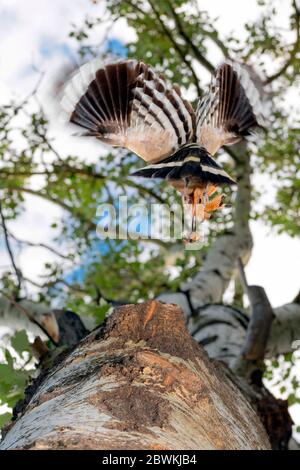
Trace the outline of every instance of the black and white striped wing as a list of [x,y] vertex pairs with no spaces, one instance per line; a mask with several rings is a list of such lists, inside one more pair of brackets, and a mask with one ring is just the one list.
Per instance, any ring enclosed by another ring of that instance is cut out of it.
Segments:
[[80,126],[87,131],[82,135],[94,136],[108,144],[129,149],[148,162],[157,162],[174,152],[177,148],[191,140],[194,134],[195,118],[191,105],[181,97],[178,87],[169,85],[163,77],[159,76],[146,64],[133,60],[127,60],[103,66],[96,60],[82,66],[65,89],[62,105],[67,114],[69,121]]
[[212,80],[209,90],[199,102],[196,112],[196,133],[198,143],[204,146],[212,156],[218,149],[224,145],[232,145],[251,133],[254,128],[260,127],[264,124],[263,113],[263,107],[260,90],[255,81],[255,77],[250,73],[250,69],[237,63],[223,63],[217,69],[215,75]]

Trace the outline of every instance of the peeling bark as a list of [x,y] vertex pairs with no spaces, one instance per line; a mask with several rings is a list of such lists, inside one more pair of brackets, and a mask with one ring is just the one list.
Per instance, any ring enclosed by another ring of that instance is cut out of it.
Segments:
[[136,306],[128,305],[115,310],[105,325],[84,338],[75,349],[42,377],[34,386],[16,420],[6,434],[0,448],[7,449],[187,449],[269,449],[269,443],[265,430],[260,420],[244,395],[217,363],[209,359],[206,353],[190,336],[186,328],[182,311],[177,306],[163,304],[156,301],[150,301]]

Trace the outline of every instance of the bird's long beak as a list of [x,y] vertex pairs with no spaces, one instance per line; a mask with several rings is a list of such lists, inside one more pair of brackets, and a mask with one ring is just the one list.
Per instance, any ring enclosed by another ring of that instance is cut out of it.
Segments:
[[197,226],[196,221],[196,213],[194,212],[192,216],[192,222],[191,226],[192,232],[196,232],[196,227],[197,229],[196,224]]
[[189,241],[192,242],[199,240],[199,236],[197,233],[197,221],[198,219],[201,223],[204,219],[204,211],[207,197],[206,188],[196,188],[191,197],[191,211],[192,215],[191,228],[191,232],[189,236]]
[[197,232],[197,221],[201,222],[210,218],[210,213],[215,211],[224,207],[221,203],[222,203],[223,194],[220,194],[210,199],[210,196],[213,196],[217,189],[217,186],[213,185],[209,185],[205,187],[199,187],[195,189],[192,193],[188,194],[183,194],[183,202],[184,204],[188,203],[190,207],[192,217],[191,224],[191,232],[188,238],[189,242],[191,242],[199,240],[199,235]]

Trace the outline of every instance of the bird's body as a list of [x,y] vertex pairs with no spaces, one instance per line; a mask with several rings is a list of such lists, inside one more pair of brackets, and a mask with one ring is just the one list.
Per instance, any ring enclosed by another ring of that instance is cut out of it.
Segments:
[[169,84],[162,75],[157,75],[149,66],[140,61],[128,60],[102,66],[100,62],[96,60],[82,66],[66,88],[62,105],[67,113],[69,121],[85,129],[84,135],[93,136],[105,143],[129,149],[149,164],[133,174],[137,176],[165,179],[182,194],[185,203],[190,203],[194,221],[196,216],[202,220],[209,217],[209,212],[220,207],[222,197],[217,196],[210,202],[209,198],[220,185],[234,184],[234,181],[212,157],[221,146],[236,143],[261,124],[259,93],[248,72],[237,63],[225,63],[219,66],[208,91],[199,101],[195,112],[190,103],[182,97],[178,86]]
[[134,175],[155,178],[162,178],[167,180],[174,185],[178,182],[177,186],[182,183],[184,187],[193,188],[198,185],[205,185],[209,183],[217,185],[234,183],[234,180],[223,170],[221,166],[217,164],[204,147],[195,143],[189,143],[181,147],[171,155],[158,163],[150,164],[134,173]]

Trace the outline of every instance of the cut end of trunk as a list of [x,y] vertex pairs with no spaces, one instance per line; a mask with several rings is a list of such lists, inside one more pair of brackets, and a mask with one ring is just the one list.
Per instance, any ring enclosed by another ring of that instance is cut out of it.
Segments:
[[4,438],[0,448],[53,449],[182,449],[186,450],[207,449],[269,449],[270,445],[265,430],[256,413],[244,396],[216,363],[210,360],[205,352],[190,336],[186,328],[182,311],[178,306],[154,301],[136,305],[128,305],[117,308],[109,318],[105,326],[87,336],[68,356],[47,375],[31,398],[27,407]]

